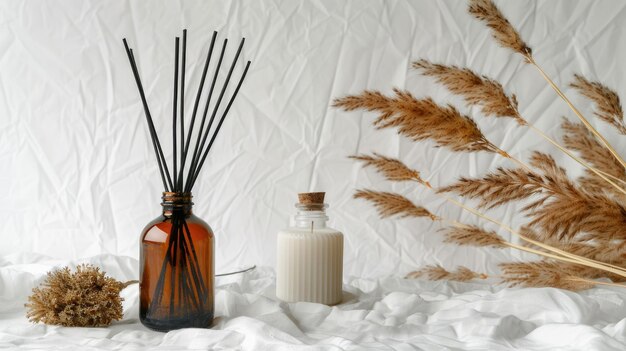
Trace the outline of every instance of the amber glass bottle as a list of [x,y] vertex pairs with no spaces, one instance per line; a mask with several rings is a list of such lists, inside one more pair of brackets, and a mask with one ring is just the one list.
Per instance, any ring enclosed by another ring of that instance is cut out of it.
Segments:
[[160,331],[166,331],[187,327],[210,328],[214,314],[214,239],[212,230],[204,221],[192,214],[191,193],[164,192],[162,199],[163,214],[145,226],[141,236],[140,271],[140,320],[148,328]]

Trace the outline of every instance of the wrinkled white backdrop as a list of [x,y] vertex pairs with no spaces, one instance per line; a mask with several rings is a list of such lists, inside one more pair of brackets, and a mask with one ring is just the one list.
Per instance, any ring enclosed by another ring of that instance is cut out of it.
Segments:
[[[394,130],[377,131],[372,128],[373,113],[344,113],[329,107],[333,98],[371,88],[390,93],[392,87],[406,88],[418,96],[432,95],[438,102],[452,102],[475,117],[490,139],[517,157],[527,157],[532,148],[551,152],[575,175],[581,170],[531,133],[506,120],[485,119],[432,82],[409,69],[410,61],[421,58],[448,64],[464,65],[497,79],[518,96],[524,116],[556,138],[561,116],[575,118],[535,71],[492,41],[486,28],[468,15],[463,1],[126,1],[4,1],[0,3],[0,196],[0,255],[34,253],[70,259],[109,253],[137,258],[139,234],[144,225],[159,214],[161,185],[140,102],[120,39],[127,37],[136,54],[156,124],[169,156],[173,65],[173,41],[183,28],[189,29],[187,112],[191,108],[203,60],[213,29],[231,40],[228,63],[241,36],[248,38],[242,56],[253,61],[249,75],[195,188],[195,212],[217,231],[217,272],[254,264],[274,266],[276,231],[287,225],[298,191],[326,191],[331,225],[346,234],[346,273],[366,277],[405,273],[423,264],[462,265],[491,272],[501,260],[519,257],[518,252],[468,249],[442,244],[437,225],[419,219],[379,220],[372,206],[351,198],[356,187],[400,191],[434,212],[476,224],[476,219],[442,203],[427,191],[408,184],[390,184],[346,158],[349,154],[375,152],[400,158],[420,170],[434,184],[443,185],[462,175],[477,175],[506,163],[489,155],[451,154],[428,143],[416,144],[397,136]],[[502,9],[536,53],[537,60],[563,88],[576,72],[604,82],[625,97],[626,27],[626,2],[608,1],[497,1]],[[523,223],[514,206],[493,213],[516,225]],[[593,121],[621,151],[626,144],[609,127]],[[567,92],[589,117],[590,106],[568,87]]]

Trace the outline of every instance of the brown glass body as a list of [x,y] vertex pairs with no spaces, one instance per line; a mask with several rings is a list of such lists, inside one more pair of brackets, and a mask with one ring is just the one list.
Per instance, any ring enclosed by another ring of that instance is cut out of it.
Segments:
[[140,321],[147,327],[154,330],[163,331],[190,327],[207,328],[211,326],[214,315],[214,235],[209,225],[191,213],[191,194],[163,193],[163,214],[148,224],[143,231],[141,237],[140,268]]

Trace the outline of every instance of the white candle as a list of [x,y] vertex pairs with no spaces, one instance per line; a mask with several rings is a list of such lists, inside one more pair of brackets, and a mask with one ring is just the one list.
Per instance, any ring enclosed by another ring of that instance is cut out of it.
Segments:
[[333,305],[342,301],[343,246],[343,234],[335,229],[326,227],[327,218],[324,210],[326,206],[323,202],[324,193],[306,193],[299,195],[300,203],[296,205],[298,213],[295,217],[294,226],[279,232],[277,240],[277,281],[276,294],[279,299],[290,302],[303,301]]

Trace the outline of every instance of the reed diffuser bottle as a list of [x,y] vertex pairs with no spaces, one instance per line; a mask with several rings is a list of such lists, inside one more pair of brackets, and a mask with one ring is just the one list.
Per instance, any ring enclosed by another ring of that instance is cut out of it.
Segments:
[[[147,225],[141,234],[140,265],[140,320],[147,327],[155,330],[164,331],[188,327],[211,328],[214,312],[214,243],[212,230],[205,222],[192,214],[191,192],[203,166],[246,76],[251,62],[247,62],[230,98],[224,99],[232,76],[242,51],[245,39],[241,40],[221,87],[217,83],[228,40],[224,40],[208,91],[204,88],[218,32],[213,33],[190,117],[185,124],[185,85],[187,31],[183,29],[182,46],[180,51],[180,38],[176,37],[174,43],[174,75],[171,129],[172,141],[172,159],[170,164],[164,154],[147,101],[140,76],[135,54],[124,38],[123,42],[143,107],[164,190],[162,215]],[[202,114],[197,114],[203,94],[205,103]],[[217,99],[211,99],[216,87],[220,91]],[[219,108],[223,100],[228,100],[226,107]],[[211,105],[213,111],[207,119]]]
[[328,219],[325,213],[324,192],[319,193],[299,193],[299,201],[296,205],[297,213],[294,218],[294,225],[278,233],[277,244],[277,283],[276,294],[279,299],[290,302],[303,301],[333,305],[342,301],[343,246],[343,233],[325,226]]
[[162,331],[190,327],[210,327],[214,313],[214,239],[212,230],[204,221],[192,214],[191,193],[163,192],[163,214],[147,225],[142,233],[140,259],[140,320],[146,326],[152,329]]

